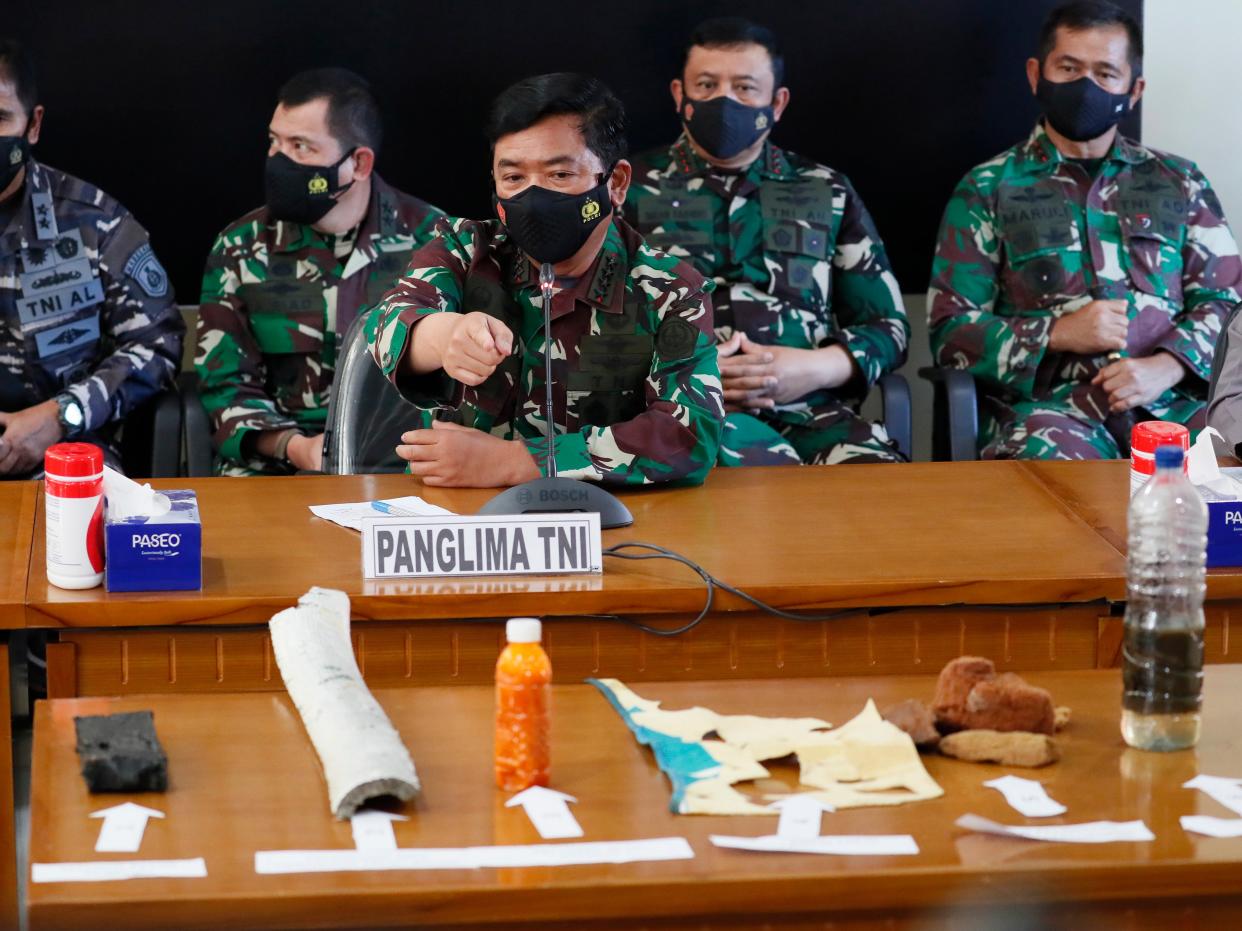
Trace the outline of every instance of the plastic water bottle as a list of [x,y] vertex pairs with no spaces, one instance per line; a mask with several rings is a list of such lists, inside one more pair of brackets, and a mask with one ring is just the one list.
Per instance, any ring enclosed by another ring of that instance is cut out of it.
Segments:
[[1123,682],[1122,735],[1129,746],[1146,750],[1168,751],[1193,747],[1199,739],[1203,654],[1205,570],[1207,507],[1183,471],[1183,450],[1174,445],[1156,448],[1156,474],[1131,501],[1128,517],[1128,576],[1123,655]]
[[532,618],[513,618],[506,623],[507,644],[498,660],[496,668],[495,774],[497,786],[505,791],[516,792],[537,785],[546,786],[549,780],[550,744],[550,687],[552,672],[550,660],[541,645],[541,622]]

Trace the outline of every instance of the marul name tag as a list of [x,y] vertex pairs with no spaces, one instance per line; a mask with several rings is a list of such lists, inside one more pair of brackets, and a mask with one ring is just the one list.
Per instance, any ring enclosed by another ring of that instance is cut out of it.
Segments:
[[362,520],[363,577],[371,579],[489,575],[593,573],[602,572],[600,515],[593,513],[496,516],[408,517],[381,516]]

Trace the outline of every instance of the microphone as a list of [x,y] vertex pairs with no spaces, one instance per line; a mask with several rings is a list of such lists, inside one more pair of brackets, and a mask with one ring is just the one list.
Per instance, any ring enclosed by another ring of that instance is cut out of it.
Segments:
[[546,438],[545,469],[548,478],[557,478],[557,468],[554,450],[554,436],[553,415],[554,409],[551,340],[551,310],[552,294],[555,278],[554,271],[551,263],[545,262],[540,267],[539,282],[542,298],[543,320],[545,339],[548,349],[545,353],[545,431]]
[[633,516],[621,501],[596,483],[558,477],[555,453],[551,313],[555,273],[551,263],[543,262],[540,267],[539,281],[542,303],[544,341],[545,399],[544,405],[546,449],[544,467],[545,477],[528,481],[501,492],[486,503],[479,511],[480,515],[503,515],[537,513],[573,512],[600,513],[600,528],[607,529],[632,525]]

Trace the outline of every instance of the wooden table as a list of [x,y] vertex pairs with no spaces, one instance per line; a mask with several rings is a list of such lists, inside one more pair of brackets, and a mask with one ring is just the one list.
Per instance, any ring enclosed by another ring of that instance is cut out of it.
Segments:
[[25,625],[25,607],[28,571],[31,556],[32,538],[35,528],[35,514],[40,486],[37,482],[0,482],[0,628],[19,628]]
[[[1120,677],[1116,670],[1033,674],[1028,680],[1051,689],[1057,703],[1073,707],[1072,725],[1059,738],[1064,758],[1049,769],[1011,771],[1040,780],[1069,813],[1040,823],[1142,819],[1156,835],[1154,843],[1050,844],[964,833],[953,822],[968,811],[1010,824],[1028,823],[981,783],[1010,770],[930,756],[925,765],[947,794],[940,799],[889,808],[855,809],[824,815],[822,833],[910,833],[921,850],[911,857],[845,857],[752,853],[714,848],[708,834],[771,834],[776,822],[764,817],[675,816],[668,812],[669,784],[601,695],[586,685],[556,687],[552,785],[579,798],[575,812],[588,841],[685,836],[696,852],[693,861],[530,869],[261,876],[252,868],[255,850],[351,848],[350,826],[332,819],[316,758],[287,696],[274,694],[64,700],[40,704],[35,715],[31,862],[204,856],[209,875],[204,879],[27,885],[31,928],[259,928],[503,926],[509,928],[820,928],[853,929],[889,918],[888,928],[961,928],[989,919],[992,927],[1106,927],[1147,928],[1232,926],[1242,906],[1242,839],[1207,839],[1182,832],[1181,814],[1232,815],[1205,796],[1179,787],[1197,773],[1242,777],[1242,741],[1235,713],[1242,700],[1242,666],[1208,669],[1203,739],[1195,752],[1151,754],[1125,749],[1118,734]],[[506,808],[490,781],[491,689],[432,687],[377,692],[416,760],[425,792],[395,827],[400,847],[538,843],[539,839],[520,810]],[[871,697],[882,707],[905,697],[931,697],[932,676],[713,683],[644,683],[637,691],[674,709],[700,704],[721,712],[820,717],[843,724]],[[88,796],[74,754],[73,715],[151,708],[170,760],[171,788],[166,795]],[[103,855],[92,852],[99,825],[90,812],[128,799],[167,812],[166,820],[150,822],[140,854]],[[792,787],[797,771],[774,765],[773,779]]]
[[825,622],[775,619],[722,592],[711,616],[686,636],[662,638],[582,615],[619,614],[671,628],[694,616],[705,602],[702,581],[682,565],[607,559],[603,576],[367,582],[361,578],[358,534],[311,516],[306,505],[422,493],[430,502],[473,514],[492,492],[430,490],[403,476],[177,480],[158,485],[196,487],[204,520],[204,588],[198,593],[117,594],[59,591],[43,575],[40,514],[27,596],[29,623],[59,628],[61,642],[49,650],[49,677],[52,696],[199,690],[269,689],[280,686],[262,624],[314,584],[345,590],[353,603],[357,648],[369,680],[374,684],[489,682],[502,631],[497,622],[462,624],[460,619],[544,615],[554,663],[571,676],[601,674],[639,680],[909,673],[933,669],[962,652],[984,653],[1008,668],[1080,668],[1096,666],[1101,618],[1124,592],[1124,558],[1112,544],[1074,514],[1038,477],[1019,463],[940,463],[919,465],[715,470],[702,488],[659,488],[624,494],[636,523],[604,534],[605,545],[634,539],[662,544],[695,559],[720,578],[787,610],[847,613]]
[[[25,623],[26,587],[35,521],[35,513],[40,487],[36,482],[0,482],[0,629],[21,628]],[[15,833],[13,814],[11,711],[9,687],[9,657],[7,643],[0,642],[0,926],[13,926],[17,917]]]

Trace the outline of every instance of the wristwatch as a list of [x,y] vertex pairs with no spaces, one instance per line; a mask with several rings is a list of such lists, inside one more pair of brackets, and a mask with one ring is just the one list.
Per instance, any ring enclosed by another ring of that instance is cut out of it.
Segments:
[[65,438],[71,440],[80,436],[84,429],[85,421],[83,409],[77,399],[70,394],[64,393],[56,396],[58,408],[58,420],[60,424]]

